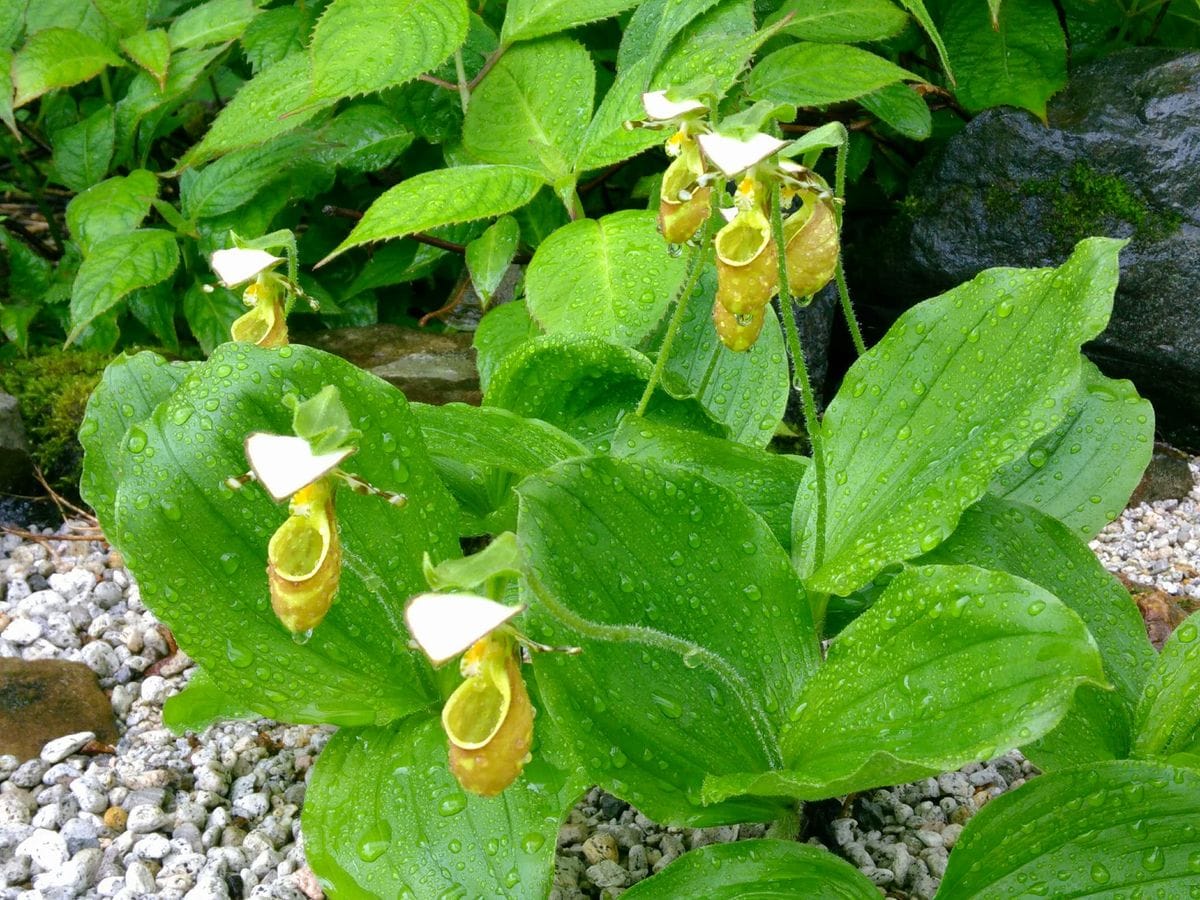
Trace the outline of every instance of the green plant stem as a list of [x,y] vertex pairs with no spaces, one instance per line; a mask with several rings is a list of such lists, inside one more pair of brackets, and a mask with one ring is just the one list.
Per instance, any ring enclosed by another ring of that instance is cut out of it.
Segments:
[[813,569],[817,568],[823,559],[825,538],[826,508],[825,463],[821,424],[817,414],[815,400],[797,327],[787,279],[786,252],[779,181],[773,185],[771,199],[771,223],[778,256],[779,301],[793,367],[793,386],[800,391],[806,431],[811,445],[815,470],[816,502],[816,519]]
[[[840,304],[858,356],[862,356],[867,350],[848,290],[840,248],[835,275]],[[837,150],[835,161],[835,194],[834,211],[840,244],[843,220],[843,211],[841,203],[844,199],[848,150],[848,134],[847,139],[842,141]]]
[[471,91],[469,86],[462,54],[461,49],[454,52],[454,58],[456,69],[458,90],[459,92],[462,111],[466,114],[471,97]]
[[719,215],[717,210],[718,192],[714,190],[710,207],[710,213],[701,229],[700,239],[690,250],[685,277],[675,300],[675,308],[650,378],[636,410],[637,416],[644,416],[654,391],[662,377],[675,338],[685,316],[688,303],[702,272],[711,245],[712,223]]
[[714,345],[707,367],[700,383],[696,391],[696,396],[702,399],[706,391],[710,380],[715,371],[716,366],[722,353],[722,346],[718,341]]
[[803,803],[799,802],[783,812],[770,824],[766,836],[768,838],[781,840],[794,841],[799,837],[803,821]]
[[[114,101],[110,80],[108,74],[107,69],[102,69],[100,75],[100,81],[103,95],[106,102],[111,105]],[[217,100],[219,103],[219,96]]]

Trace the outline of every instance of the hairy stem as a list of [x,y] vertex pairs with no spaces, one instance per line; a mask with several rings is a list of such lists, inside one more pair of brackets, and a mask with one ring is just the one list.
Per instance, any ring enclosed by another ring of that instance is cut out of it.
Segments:
[[815,470],[816,502],[816,519],[813,569],[820,565],[824,554],[826,510],[825,462],[821,424],[817,414],[815,399],[797,327],[787,279],[786,255],[780,192],[780,186],[777,181],[772,188],[771,203],[771,223],[778,256],[779,301],[793,368],[793,386],[800,391],[806,431],[811,445]]
[[638,417],[645,414],[654,391],[660,381],[666,366],[674,340],[685,316],[688,304],[706,262],[711,243],[713,222],[718,218],[718,191],[713,191],[709,215],[701,229],[698,242],[690,248],[685,277],[675,299],[675,308],[648,383],[636,410]]
[[[840,248],[835,275],[840,304],[858,356],[862,356],[867,350],[848,290]],[[848,142],[844,141],[838,146],[835,163],[835,197],[834,210],[840,242],[843,220],[843,210],[841,204],[844,200],[848,149]]]

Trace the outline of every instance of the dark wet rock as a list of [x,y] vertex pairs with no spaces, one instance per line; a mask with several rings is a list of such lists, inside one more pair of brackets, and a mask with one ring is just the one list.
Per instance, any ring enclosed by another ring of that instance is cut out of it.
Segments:
[[311,345],[344,358],[399,388],[410,401],[436,404],[462,402],[479,405],[481,396],[470,333],[441,334],[388,324],[336,329],[298,338],[297,342]]
[[1142,478],[1130,499],[1130,504],[1135,504],[1165,500],[1181,500],[1187,497],[1194,485],[1188,455],[1166,444],[1156,443],[1151,460]]
[[867,302],[884,323],[910,304],[935,295],[993,266],[1044,266],[1061,264],[1077,241],[1093,234],[1132,239],[1121,255],[1121,281],[1110,326],[1086,351],[1108,375],[1130,378],[1155,405],[1160,433],[1181,447],[1200,448],[1200,53],[1145,48],[1122,52],[1077,70],[1065,91],[1050,102],[1047,125],[1020,109],[993,109],[979,116],[919,167],[901,211],[886,228],[860,219],[855,254],[848,264],[858,300]]
[[57,738],[82,732],[93,732],[96,740],[104,744],[115,744],[118,739],[109,698],[101,689],[92,670],[80,663],[57,660],[28,661],[17,658],[0,658],[0,755],[11,754],[23,760],[37,757],[46,743]]
[[32,481],[32,466],[26,434],[17,399],[9,394],[0,392],[0,492],[15,492],[26,488]]

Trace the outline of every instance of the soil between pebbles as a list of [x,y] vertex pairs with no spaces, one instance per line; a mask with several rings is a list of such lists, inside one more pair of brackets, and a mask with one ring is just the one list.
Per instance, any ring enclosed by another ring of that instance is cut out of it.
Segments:
[[[307,775],[332,730],[323,727],[282,725],[264,720],[216,725],[202,735],[173,736],[161,723],[162,703],[190,678],[190,662],[183,653],[170,657],[164,630],[140,601],[137,587],[104,545],[52,540],[47,545],[7,535],[0,539],[0,656],[81,661],[92,669],[111,696],[121,735],[116,754],[80,755],[88,734],[50,742],[39,759],[19,764],[15,757],[0,756],[0,900],[94,897],[205,900],[244,897],[302,900],[323,896],[304,859],[300,817]],[[859,867],[889,898],[931,898],[963,825],[982,804],[1036,774],[1018,752],[935,778],[866,793],[845,806],[836,801],[811,809],[819,831],[808,840],[824,844]],[[765,826],[682,829],[661,827],[615,798],[594,789],[574,808],[560,833],[553,900],[612,897],[694,847],[763,835]],[[1200,600],[1200,486],[1187,498],[1131,507],[1099,536],[1092,546],[1109,569],[1180,599]],[[1194,479],[1200,482],[1200,456],[1190,460]]]

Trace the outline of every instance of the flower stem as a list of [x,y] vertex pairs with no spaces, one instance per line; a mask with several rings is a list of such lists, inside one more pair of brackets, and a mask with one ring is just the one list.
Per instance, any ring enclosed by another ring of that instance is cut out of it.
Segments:
[[[835,274],[840,303],[858,356],[862,356],[867,351],[848,290],[840,249]],[[835,163],[835,198],[834,209],[840,241],[844,213],[840,202],[844,201],[848,150],[847,141],[838,146]]]
[[713,191],[709,215],[701,229],[697,243],[690,248],[685,277],[675,299],[676,307],[645,390],[636,410],[637,416],[644,416],[654,391],[660,381],[670,354],[675,338],[685,316],[688,304],[706,262],[711,243],[713,222],[719,217],[718,206],[719,191]]
[[454,52],[454,58],[456,69],[458,92],[459,90],[462,111],[466,114],[471,97],[471,90],[467,78],[461,49]]
[[779,301],[793,367],[793,386],[800,391],[806,431],[811,445],[815,469],[816,509],[815,542],[813,560],[813,569],[820,565],[824,552],[826,513],[825,461],[821,424],[817,414],[815,399],[797,327],[787,279],[786,252],[781,204],[780,185],[778,181],[772,186],[771,205],[771,221],[778,259]]

